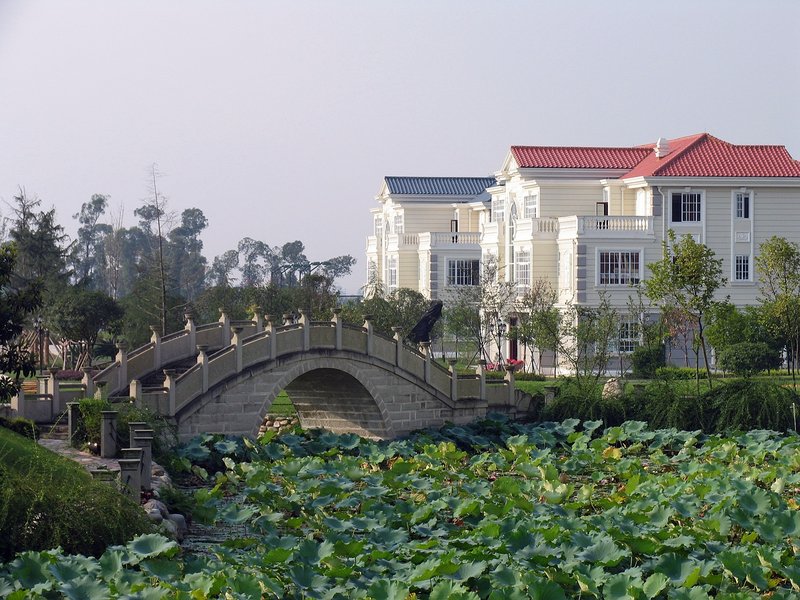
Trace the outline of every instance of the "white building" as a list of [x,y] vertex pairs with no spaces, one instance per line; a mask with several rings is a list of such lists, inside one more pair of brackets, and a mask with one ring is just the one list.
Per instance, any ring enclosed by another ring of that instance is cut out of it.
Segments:
[[[661,259],[662,243],[671,228],[678,236],[688,234],[710,247],[723,262],[729,284],[719,292],[739,306],[756,303],[758,292],[754,260],[760,244],[775,234],[800,242],[800,162],[793,159],[782,145],[734,145],[704,133],[635,147],[513,146],[487,189],[490,198],[483,199],[475,190],[472,199],[464,198],[458,213],[460,231],[478,231],[481,258],[493,254],[504,267],[504,278],[516,282],[520,294],[536,279],[546,279],[558,290],[560,303],[597,304],[602,289],[619,308],[625,307],[633,285],[647,276],[646,264]],[[385,279],[435,297],[432,273],[421,268],[415,273],[420,279]],[[390,216],[394,202],[387,182],[380,197],[382,208],[375,213]],[[399,255],[399,248],[386,243],[383,256],[378,248],[367,254],[372,260]],[[422,237],[407,239],[410,254],[422,256]],[[416,208],[407,203],[404,207],[407,221]],[[431,230],[429,225],[420,224],[414,231]],[[512,346],[505,355],[513,359],[515,350]]]
[[379,281],[388,292],[403,287],[414,289],[433,299],[438,298],[439,293],[447,284],[471,285],[477,283],[481,254],[478,216],[470,207],[476,205],[483,206],[490,200],[487,190],[496,184],[493,177],[386,177],[376,198],[380,206],[372,209],[374,227],[373,232],[367,239],[367,285]]

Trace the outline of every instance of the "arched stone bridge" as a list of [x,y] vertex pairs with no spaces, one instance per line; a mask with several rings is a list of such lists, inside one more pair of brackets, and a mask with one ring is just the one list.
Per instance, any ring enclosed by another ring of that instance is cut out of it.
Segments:
[[[404,344],[398,332],[393,340],[373,332],[369,319],[361,328],[343,324],[337,311],[332,321],[312,322],[302,313],[298,322],[278,326],[257,316],[253,321],[231,321],[223,314],[219,322],[196,327],[189,317],[184,330],[160,338],[155,332],[149,344],[129,353],[121,346],[114,363],[91,379],[83,378],[89,395],[99,386],[105,395],[130,395],[137,402],[173,419],[182,440],[202,432],[255,435],[275,397],[284,389],[289,393],[304,428],[320,427],[339,432],[352,432],[369,437],[392,438],[419,428],[441,425],[448,421],[462,423],[498,410],[515,417],[528,412],[531,397],[515,388],[513,371],[507,371],[504,381],[487,381],[481,364],[474,376],[457,376],[452,363],[448,370],[431,360],[429,346],[419,351]],[[141,382],[164,368],[165,380],[162,386],[148,389]],[[195,359],[193,366],[180,374],[164,366]]]

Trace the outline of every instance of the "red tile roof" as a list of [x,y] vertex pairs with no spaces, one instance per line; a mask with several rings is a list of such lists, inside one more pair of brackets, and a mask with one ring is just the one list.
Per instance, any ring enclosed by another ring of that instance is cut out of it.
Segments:
[[512,146],[511,153],[520,168],[629,169],[621,178],[649,177],[800,177],[800,161],[793,160],[784,146],[768,145],[734,145],[705,133],[668,140],[669,153],[660,158],[654,154],[655,143],[636,147],[622,147],[612,148],[588,147]]
[[650,150],[642,147],[623,147],[613,148],[591,147],[559,147],[537,146],[512,146],[511,151],[517,164],[521,168],[544,168],[631,169],[647,156]]
[[622,178],[663,176],[668,177],[800,177],[800,161],[793,160],[784,146],[768,145],[735,145],[724,141],[708,134],[704,133],[668,141],[670,152],[660,159],[652,153]]

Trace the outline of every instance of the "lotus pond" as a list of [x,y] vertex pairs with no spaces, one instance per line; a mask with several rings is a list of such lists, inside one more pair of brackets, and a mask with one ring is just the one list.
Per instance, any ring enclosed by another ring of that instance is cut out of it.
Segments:
[[267,436],[258,442],[204,437],[183,448],[183,456],[202,462],[217,456],[224,469],[212,477],[213,487],[197,491],[198,517],[244,526],[244,535],[191,555],[158,535],[145,535],[124,546],[111,547],[99,558],[64,555],[58,551],[26,553],[0,568],[0,596],[91,598],[371,598],[375,599],[516,598],[556,599],[563,598],[800,598],[800,564],[797,559],[800,536],[800,436],[761,431],[719,437],[674,430],[649,430],[641,421],[603,430],[601,422],[511,423],[498,418],[463,427],[451,426],[387,444],[319,431]]

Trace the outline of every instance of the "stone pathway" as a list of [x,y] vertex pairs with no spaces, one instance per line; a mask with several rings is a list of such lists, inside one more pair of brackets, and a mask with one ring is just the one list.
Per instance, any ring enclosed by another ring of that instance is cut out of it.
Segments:
[[71,459],[83,465],[89,471],[97,469],[105,468],[112,471],[119,471],[120,469],[118,460],[114,458],[104,458],[78,449],[70,446],[66,440],[54,439],[38,439],[40,445],[54,452]]

